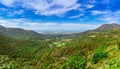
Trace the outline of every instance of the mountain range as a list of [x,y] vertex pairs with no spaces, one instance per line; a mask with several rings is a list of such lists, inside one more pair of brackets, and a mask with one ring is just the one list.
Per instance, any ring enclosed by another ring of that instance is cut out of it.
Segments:
[[[40,39],[49,38],[49,34],[47,35],[46,35],[39,33],[36,32],[31,30],[26,30],[19,28],[8,28],[1,26],[0,27],[0,34],[3,35],[14,38],[19,39],[26,39],[24,40],[33,39]],[[73,34],[64,34],[63,36],[72,36],[73,37],[77,35],[83,35],[93,32],[106,32],[114,29],[118,27],[120,27],[120,25],[116,24],[117,23],[114,23],[110,24],[104,24],[97,28],[97,29],[85,31],[86,32],[82,32],[75,34],[77,33]],[[54,32],[53,35],[54,36],[61,36],[62,37],[62,34],[60,34],[54,35]],[[50,36],[52,37],[51,34]]]

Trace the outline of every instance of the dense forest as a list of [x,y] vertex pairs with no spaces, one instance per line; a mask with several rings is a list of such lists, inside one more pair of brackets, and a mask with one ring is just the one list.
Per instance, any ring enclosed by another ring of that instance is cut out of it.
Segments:
[[[14,33],[16,33],[13,29],[9,34],[11,35],[3,34],[3,32],[0,28],[1,33],[2,32],[0,36],[0,69],[120,69],[120,56],[119,58],[120,52],[120,26],[116,24],[106,24],[94,30],[87,31],[85,32],[67,35],[53,35],[55,36],[50,35],[40,35],[35,32],[32,31],[32,35],[31,33],[30,35],[31,31],[29,31],[29,36],[28,38],[27,35],[26,31],[28,32],[27,30],[21,30],[24,32],[25,36],[23,38],[23,35],[20,35],[19,34],[19,31],[17,31],[17,35],[10,36]],[[17,38],[18,36],[18,35],[21,36],[21,38]],[[28,39],[24,39],[26,36],[27,38]],[[38,40],[37,37],[39,37],[40,38]],[[41,36],[43,37],[41,39],[40,36]],[[34,38],[32,37],[33,35],[34,37]]]

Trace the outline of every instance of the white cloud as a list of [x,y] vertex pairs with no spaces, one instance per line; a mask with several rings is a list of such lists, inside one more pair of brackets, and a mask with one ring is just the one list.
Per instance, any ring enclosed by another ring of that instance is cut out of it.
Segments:
[[94,5],[87,5],[86,7],[89,9],[94,7]]
[[71,10],[75,10],[80,7],[80,4],[77,3],[77,0],[35,0],[33,1],[29,0],[31,1],[25,0],[27,1],[24,0],[24,5],[23,6],[28,8],[31,9],[35,10],[36,14],[44,15],[48,16],[55,15],[60,15],[64,14],[69,11]]
[[81,14],[69,17],[70,18],[76,18],[80,17],[84,15],[82,12]]
[[6,6],[10,7],[14,7],[12,8],[16,7],[20,6],[18,7],[23,7],[23,8],[32,10],[36,15],[41,15],[50,16],[54,15],[57,16],[61,16],[65,14],[69,11],[74,10],[81,11],[81,9],[84,10],[82,9],[86,10],[84,9],[89,9],[94,7],[94,4],[95,0],[90,0],[86,1],[85,5],[84,3],[78,3],[79,0],[0,0],[0,4],[1,3]]
[[7,12],[8,17],[9,16],[20,15],[24,13],[24,10],[17,10],[19,11],[14,10],[16,11],[11,11]]
[[25,19],[4,19],[0,18],[0,25],[7,27],[20,28],[31,30],[35,30],[36,32],[36,30],[40,32],[41,31],[70,31],[74,32],[78,31],[79,32],[91,29],[94,29],[98,27],[99,26],[101,25],[97,24],[97,25],[92,24],[94,25],[89,24],[75,23],[44,23],[36,21],[33,21],[35,22]]
[[94,10],[90,12],[93,14],[91,15],[99,15],[108,13],[108,11],[102,11]]
[[12,5],[18,0],[0,0],[0,3],[4,4],[4,5],[12,7]]
[[24,16],[21,14],[24,14],[26,12],[22,9],[17,10],[13,9],[9,9],[5,8],[0,8],[0,12],[2,12],[0,14],[6,14],[8,16],[12,16],[19,15]]
[[113,12],[108,10],[104,11],[101,11],[95,10],[91,12],[93,16],[94,15],[102,15],[98,17],[95,19],[101,20],[108,23],[116,23],[120,22],[120,11]]

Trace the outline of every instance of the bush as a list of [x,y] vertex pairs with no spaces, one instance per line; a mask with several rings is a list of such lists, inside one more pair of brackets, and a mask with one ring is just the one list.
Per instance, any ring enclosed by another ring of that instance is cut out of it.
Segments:
[[92,58],[92,60],[94,63],[95,64],[100,60],[104,58],[107,58],[108,53],[106,52],[98,52],[94,53],[94,54]]
[[95,64],[100,60],[104,58],[107,58],[108,54],[107,52],[104,52],[105,47],[104,46],[100,46],[97,51],[93,54],[92,58],[92,62]]
[[86,63],[86,62],[85,58],[83,58],[79,56],[73,56],[72,58],[71,56],[65,65],[64,63],[61,69],[68,69],[66,68],[75,69],[85,69]]
[[119,49],[120,49],[120,39],[116,41]]

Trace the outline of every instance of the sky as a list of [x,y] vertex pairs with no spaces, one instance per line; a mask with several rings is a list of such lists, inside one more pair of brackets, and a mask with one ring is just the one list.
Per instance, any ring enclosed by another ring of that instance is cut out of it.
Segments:
[[26,29],[29,30],[33,30],[39,32],[47,31],[56,32],[82,32],[82,31],[94,29],[98,27],[103,24],[116,23],[120,23],[120,0],[0,0],[0,25],[7,27],[20,28]]

